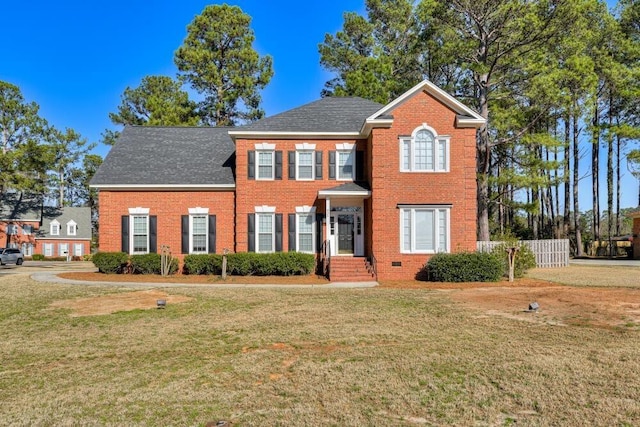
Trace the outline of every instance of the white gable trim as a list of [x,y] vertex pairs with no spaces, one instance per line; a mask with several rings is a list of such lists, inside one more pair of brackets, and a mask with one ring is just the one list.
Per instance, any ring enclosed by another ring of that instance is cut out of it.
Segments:
[[417,93],[424,90],[438,100],[458,114],[469,116],[474,124],[479,125],[473,127],[478,127],[485,123],[485,119],[476,112],[468,107],[440,88],[428,80],[424,80],[376,112],[367,119],[367,122],[371,121],[376,122],[376,117],[387,114],[395,108],[403,103]]

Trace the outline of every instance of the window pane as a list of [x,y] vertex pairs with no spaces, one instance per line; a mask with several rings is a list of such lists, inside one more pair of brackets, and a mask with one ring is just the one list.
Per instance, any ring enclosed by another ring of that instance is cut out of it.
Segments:
[[402,143],[402,166],[403,170],[410,170],[410,140],[403,140]]
[[146,246],[147,239],[146,235],[134,235],[133,238],[133,252],[146,252],[147,250],[147,244]]
[[207,252],[207,215],[201,215],[199,216],[192,216],[192,252]]
[[258,216],[259,220],[259,232],[262,233],[270,233],[272,230],[272,216],[270,215],[260,215]]
[[314,218],[313,214],[305,214],[303,215],[298,215],[298,227],[297,231],[298,235],[298,252],[313,252],[313,232]]
[[258,152],[258,178],[273,178],[273,152]]
[[338,152],[338,179],[353,179],[353,151],[348,152]]
[[415,210],[414,219],[415,228],[414,232],[415,238],[415,250],[420,251],[433,250],[435,249],[434,242],[434,211],[430,210]]
[[403,250],[407,251],[407,252],[411,251],[411,210],[403,210],[402,213],[403,235]]
[[414,143],[414,170],[434,170],[434,155],[433,151],[434,147],[434,140],[433,136],[429,131],[421,130],[416,135]]
[[133,229],[133,233],[136,234],[146,234],[147,222],[147,217],[134,217],[133,220],[134,225]]
[[438,222],[439,235],[438,250],[440,252],[446,252],[447,244],[446,229],[447,231],[446,222],[446,211],[440,210],[438,214],[439,221]]
[[274,250],[273,245],[273,214],[258,214],[258,241],[257,248],[258,252],[271,252]]
[[313,246],[312,235],[310,234],[300,234],[299,237],[299,252],[306,252],[308,253],[313,252]]
[[446,168],[446,141],[444,140],[438,140],[438,170],[440,170],[444,171]]
[[273,251],[272,244],[272,239],[271,234],[260,234],[259,236],[258,247],[258,251],[261,252],[271,252]]
[[311,233],[313,229],[313,219],[312,215],[299,215],[298,218],[298,226],[299,232],[304,233]]

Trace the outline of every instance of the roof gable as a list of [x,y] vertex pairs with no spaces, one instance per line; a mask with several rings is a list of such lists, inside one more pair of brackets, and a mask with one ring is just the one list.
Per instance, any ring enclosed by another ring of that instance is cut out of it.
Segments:
[[378,123],[384,124],[388,124],[390,116],[394,109],[405,102],[412,97],[421,92],[424,91],[456,113],[456,126],[461,127],[473,127],[477,128],[485,123],[485,119],[479,114],[459,101],[454,97],[443,90],[428,80],[424,80],[413,87],[368,117],[364,129],[368,126],[373,127]]
[[[41,239],[53,237],[60,239],[68,237],[71,239],[90,239],[92,235],[91,224],[91,208],[87,207],[65,207],[61,208],[53,207],[44,207],[42,225],[39,230],[37,237]],[[67,223],[76,224],[76,234],[68,235]],[[56,224],[60,226],[58,235],[51,236],[51,224]]]

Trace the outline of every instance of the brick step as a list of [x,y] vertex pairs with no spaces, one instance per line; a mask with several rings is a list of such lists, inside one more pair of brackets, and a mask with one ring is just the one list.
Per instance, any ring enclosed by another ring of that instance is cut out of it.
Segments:
[[329,276],[331,281],[370,281],[375,279],[370,265],[366,258],[360,257],[331,257]]

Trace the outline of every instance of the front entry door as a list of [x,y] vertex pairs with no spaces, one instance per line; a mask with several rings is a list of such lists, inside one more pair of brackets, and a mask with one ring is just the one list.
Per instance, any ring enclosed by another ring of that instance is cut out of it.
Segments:
[[354,214],[338,214],[338,254],[354,254]]

